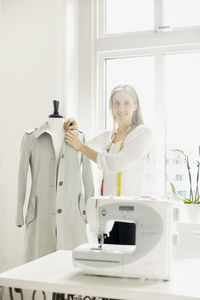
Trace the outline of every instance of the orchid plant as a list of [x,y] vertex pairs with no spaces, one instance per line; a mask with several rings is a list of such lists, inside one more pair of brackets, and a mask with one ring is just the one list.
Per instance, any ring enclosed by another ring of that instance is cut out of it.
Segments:
[[199,175],[200,161],[196,160],[197,165],[197,169],[196,182],[195,195],[192,188],[192,178],[190,168],[189,154],[188,156],[184,151],[177,149],[172,150],[178,153],[178,154],[183,156],[186,163],[187,171],[188,171],[189,183],[190,190],[189,191],[189,198],[183,198],[179,196],[172,182],[170,183],[173,194],[180,200],[184,202],[186,204],[200,204],[200,199],[198,183],[199,183]]

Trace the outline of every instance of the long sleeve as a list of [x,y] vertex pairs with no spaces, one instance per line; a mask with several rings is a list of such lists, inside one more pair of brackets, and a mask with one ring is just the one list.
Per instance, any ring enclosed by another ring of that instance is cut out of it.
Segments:
[[147,150],[151,140],[152,136],[151,131],[148,127],[143,126],[140,128],[136,129],[136,132],[132,132],[126,139],[124,143],[123,149],[119,152],[114,154],[110,153],[105,152],[107,151],[99,152],[98,153],[97,160],[97,164],[99,168],[111,173],[117,173],[126,169],[131,165],[139,158],[144,155]]
[[28,136],[29,135],[25,134],[22,141],[20,149],[20,158],[18,176],[18,192],[17,207],[17,211],[16,218],[15,222],[17,226],[23,225],[24,223],[23,208],[25,200],[26,195],[27,177],[28,172],[29,164],[30,153],[28,145]]
[[88,146],[92,148],[97,151],[105,151],[109,144],[110,144],[111,140],[112,132],[110,131],[106,131],[102,133],[97,135],[97,136],[88,141]]

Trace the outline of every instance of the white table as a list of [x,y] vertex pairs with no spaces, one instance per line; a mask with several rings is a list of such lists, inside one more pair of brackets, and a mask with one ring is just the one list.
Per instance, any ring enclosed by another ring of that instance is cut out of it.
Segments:
[[11,287],[60,293],[69,294],[75,294],[95,296],[99,296],[107,298],[111,298],[137,300],[193,300],[200,299],[200,260],[180,260],[175,263],[171,281],[163,281],[107,277],[82,274],[78,269],[74,268],[72,264],[71,251],[63,250],[51,254],[26,264],[17,267],[0,274],[0,286]]

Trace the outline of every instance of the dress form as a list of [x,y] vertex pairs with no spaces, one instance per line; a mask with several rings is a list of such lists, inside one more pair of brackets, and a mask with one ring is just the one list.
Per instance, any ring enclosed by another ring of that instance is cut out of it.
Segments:
[[59,101],[54,100],[53,103],[54,109],[54,113],[50,115],[47,121],[50,133],[51,133],[52,139],[53,144],[55,152],[57,170],[59,164],[60,156],[64,139],[65,132],[63,127],[64,123],[64,118],[60,115],[59,114],[58,109],[59,105]]
[[48,118],[48,126],[52,136],[52,139],[55,152],[56,158],[56,160],[59,160],[61,150],[64,139],[64,129],[63,127],[64,123],[64,119],[62,118]]

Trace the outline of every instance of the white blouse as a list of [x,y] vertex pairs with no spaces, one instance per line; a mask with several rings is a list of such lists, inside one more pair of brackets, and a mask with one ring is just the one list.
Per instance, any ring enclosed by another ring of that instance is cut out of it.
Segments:
[[[104,185],[103,194],[106,195],[117,195],[117,184],[118,172],[121,172],[121,196],[141,196],[142,190],[142,186],[144,170],[144,164],[147,157],[148,153],[152,140],[152,134],[150,129],[142,124],[137,127],[125,137],[122,150],[119,152],[121,141],[111,144],[111,140],[112,132],[110,131],[105,132],[99,135],[93,139],[88,143],[90,147],[98,151],[97,160],[97,164],[100,169],[103,170]],[[105,150],[111,145],[109,153]]]

